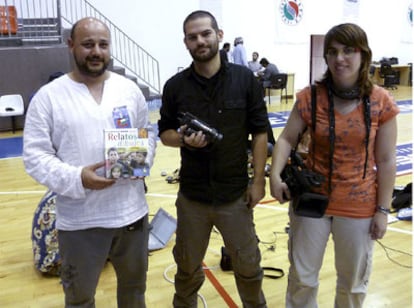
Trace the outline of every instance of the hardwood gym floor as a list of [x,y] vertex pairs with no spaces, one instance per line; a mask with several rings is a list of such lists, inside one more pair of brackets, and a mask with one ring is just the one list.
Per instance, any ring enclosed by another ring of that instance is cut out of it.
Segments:
[[[46,188],[38,184],[25,173],[21,157],[0,159],[0,291],[0,307],[63,307],[63,293],[58,277],[45,277],[37,273],[33,266],[31,242],[31,226],[34,211]],[[412,223],[407,221],[398,221],[391,224],[384,239],[375,245],[374,265],[365,306],[374,308],[389,307],[412,307]],[[263,258],[262,265],[282,268],[287,275],[288,270],[286,225],[288,221],[286,205],[281,205],[270,196],[267,188],[266,196],[255,210],[255,220]],[[222,242],[220,234],[212,231],[210,243],[204,262],[208,273],[217,280],[207,278],[199,294],[209,307],[233,307],[230,303],[240,306],[240,302],[231,272],[222,272],[219,266]],[[149,191],[147,195],[151,216],[161,207],[175,216],[174,202],[178,184],[168,184],[160,173],[164,171],[170,176],[179,165],[179,150],[165,147],[159,143],[155,163],[147,180]],[[146,297],[148,307],[170,307],[174,289],[172,281],[175,271],[174,261],[171,252],[174,242],[174,236],[166,248],[151,253],[149,260],[150,264]],[[327,249],[323,267],[320,274],[320,288],[318,300],[321,308],[333,307],[334,288],[336,279],[333,262],[332,243],[330,242]],[[96,307],[116,307],[116,287],[115,274],[109,262],[101,276],[96,296]],[[263,286],[269,307],[276,308],[284,306],[284,298],[287,280],[286,276],[280,279],[265,278]],[[412,142],[412,112],[398,115],[398,143]],[[269,108],[269,112],[278,112],[289,111],[292,106],[292,99],[287,105],[279,103],[276,94]],[[394,93],[396,100],[412,100],[412,88],[400,86]],[[404,185],[411,181],[411,173],[397,177],[397,185]],[[21,132],[14,134],[8,133],[0,133],[0,138],[20,136]],[[154,124],[158,118],[158,111],[154,110],[150,114]],[[282,128],[274,128],[275,138],[280,132]],[[227,303],[219,290],[228,294]],[[199,307],[204,307],[200,296]]]

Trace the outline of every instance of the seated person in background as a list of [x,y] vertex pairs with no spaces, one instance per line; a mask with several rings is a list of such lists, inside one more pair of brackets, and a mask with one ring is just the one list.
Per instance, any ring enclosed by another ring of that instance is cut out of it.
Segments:
[[309,145],[311,136],[310,135],[309,129],[307,129],[302,135],[301,139],[297,146],[297,153],[303,158],[301,159],[306,159],[309,151]]
[[260,63],[264,68],[265,69],[257,74],[260,76],[260,80],[264,88],[270,87],[271,83],[271,76],[274,75],[279,74],[279,70],[275,64],[269,62],[266,58],[261,58]]
[[261,70],[262,70],[262,66],[259,62],[258,60],[259,56],[258,52],[253,52],[252,55],[252,61],[249,61],[248,64],[250,70],[257,76],[256,74]]
[[272,156],[273,148],[276,142],[275,138],[274,137],[273,130],[270,121],[268,123],[267,132],[268,136],[267,149],[267,156],[270,157]]
[[[267,132],[268,139],[267,144],[267,157],[271,157],[272,155],[273,148],[276,142],[275,138],[274,137],[273,130],[271,126],[270,121],[268,121]],[[251,151],[251,140],[248,140],[248,153],[252,152]]]
[[[267,132],[268,139],[267,142],[267,157],[271,157],[272,155],[273,149],[275,145],[276,141],[274,137],[272,126],[271,127],[270,121],[268,121]],[[248,172],[250,177],[252,177],[254,168],[253,161],[253,157],[251,147],[251,141],[249,138],[248,143],[248,147],[247,151],[248,157]],[[269,176],[271,167],[271,165],[267,163],[265,166],[265,176]]]

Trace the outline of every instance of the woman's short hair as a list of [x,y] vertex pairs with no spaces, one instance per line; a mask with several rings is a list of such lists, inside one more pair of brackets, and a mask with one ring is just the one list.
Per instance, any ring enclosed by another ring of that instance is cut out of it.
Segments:
[[[370,78],[369,71],[372,59],[372,52],[369,46],[367,36],[364,30],[358,25],[351,23],[344,23],[333,27],[326,33],[324,43],[324,55],[325,61],[327,61],[326,57],[328,49],[329,49],[333,41],[335,41],[346,46],[358,48],[361,53],[361,65],[358,80],[358,85],[361,89],[362,94],[368,94],[372,91],[373,84]],[[330,76],[329,68],[325,74],[326,79]]]

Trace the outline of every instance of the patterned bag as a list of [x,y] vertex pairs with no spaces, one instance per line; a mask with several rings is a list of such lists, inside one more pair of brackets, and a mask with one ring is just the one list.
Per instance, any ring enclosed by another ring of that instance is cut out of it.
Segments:
[[55,209],[56,197],[56,192],[48,191],[42,198],[36,209],[32,224],[32,244],[35,268],[43,274],[58,276],[60,275],[61,263],[58,246],[57,231],[58,231],[55,226],[56,213]]

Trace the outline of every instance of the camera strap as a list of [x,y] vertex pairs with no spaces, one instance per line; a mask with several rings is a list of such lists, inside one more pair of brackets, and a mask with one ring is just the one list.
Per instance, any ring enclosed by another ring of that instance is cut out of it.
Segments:
[[[227,250],[223,245],[221,248],[221,253],[222,255],[220,263],[220,268],[224,271],[232,271],[233,269],[231,257]],[[276,279],[282,278],[284,276],[284,272],[283,269],[279,268],[271,267],[262,267],[264,274],[263,276],[267,278]],[[275,273],[273,274],[268,274],[269,271]]]
[[311,110],[312,128],[313,132],[315,132],[316,126],[316,85],[312,84],[311,87]]
[[333,94],[331,88],[332,87],[328,87],[328,98],[329,104],[328,108],[329,120],[329,166],[328,187],[328,193],[330,194],[332,190],[332,182],[333,166],[333,162],[335,143],[336,136],[335,133],[335,120],[334,105]]
[[[315,134],[316,126],[316,85],[312,84],[311,87],[311,109],[312,133]],[[312,152],[313,156],[315,155],[315,143],[313,140],[312,145]],[[314,157],[313,157],[312,164],[312,170],[314,170],[314,165],[315,161]]]
[[[329,153],[329,165],[328,188],[328,192],[331,193],[331,181],[333,170],[333,159],[335,143],[335,124],[334,103],[332,90],[332,86],[328,80],[327,86],[328,94],[328,99],[329,107],[328,105],[329,125],[329,142],[330,146]],[[368,95],[364,95],[362,98],[364,110],[364,114],[365,130],[366,134],[365,139],[365,154],[364,169],[362,178],[364,179],[366,176],[366,172],[368,164],[369,144],[370,133],[371,127],[371,112],[370,99]],[[317,99],[316,90],[316,85],[312,84],[311,87],[311,110],[312,128],[312,132],[315,133],[317,120],[316,117],[316,103]],[[315,156],[315,142],[312,142],[312,152]],[[313,166],[315,162],[313,158]]]
[[[262,268],[264,272],[264,277],[272,279],[278,279],[283,277],[284,276],[284,272],[283,269],[279,268],[271,267],[262,267]],[[275,274],[267,274],[266,271],[269,271],[277,273]]]

